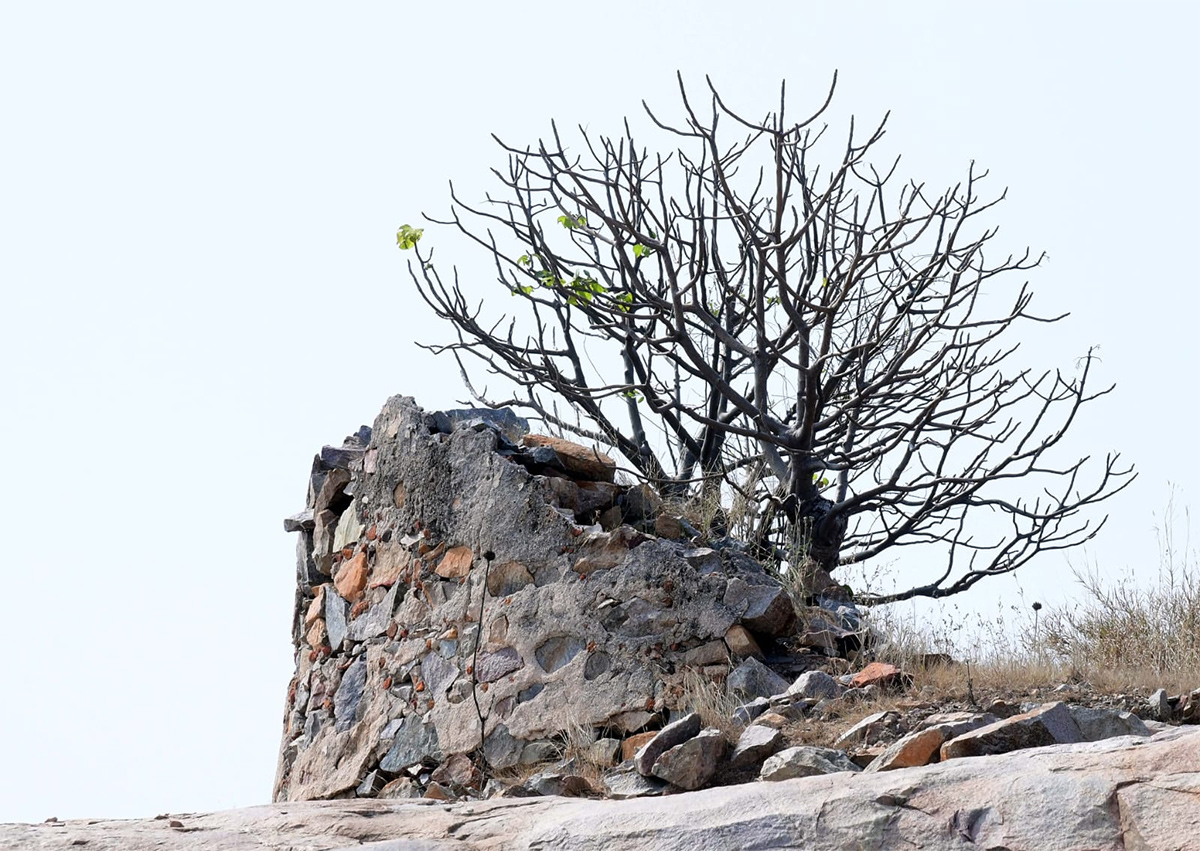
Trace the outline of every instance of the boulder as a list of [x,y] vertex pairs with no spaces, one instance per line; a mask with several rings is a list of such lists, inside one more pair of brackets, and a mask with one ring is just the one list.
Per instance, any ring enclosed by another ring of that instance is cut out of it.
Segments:
[[1021,714],[989,724],[958,736],[945,743],[940,750],[941,761],[963,757],[1006,753],[1010,751],[1053,744],[1063,744],[1083,741],[1083,736],[1066,705],[1061,702],[1054,702]]
[[788,748],[777,753],[765,761],[760,772],[760,779],[764,781],[779,781],[805,777],[843,772],[859,772],[861,769],[851,761],[844,751],[834,749],[809,746],[798,746]]
[[747,659],[729,674],[726,682],[727,690],[731,693],[750,698],[762,697],[766,698],[786,692],[789,686],[788,682],[756,659],[752,657]]
[[653,767],[660,756],[668,750],[696,736],[701,730],[700,716],[694,712],[689,714],[666,726],[643,745],[634,756],[634,763],[639,773],[645,776],[653,774]]
[[705,729],[686,741],[663,752],[654,763],[651,774],[677,787],[688,790],[694,790],[704,787],[715,773],[726,751],[726,740],[718,729]]

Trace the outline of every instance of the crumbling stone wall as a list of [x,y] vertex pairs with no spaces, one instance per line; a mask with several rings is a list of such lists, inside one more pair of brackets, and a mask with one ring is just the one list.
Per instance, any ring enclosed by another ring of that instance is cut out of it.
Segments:
[[[655,535],[657,500],[646,487],[617,485],[612,461],[598,452],[554,438],[528,434],[528,424],[508,411],[423,412],[410,398],[392,397],[370,429],[364,427],[338,448],[326,447],[313,463],[306,510],[284,522],[297,534],[296,672],[290,683],[274,799],[295,800],[364,795],[418,794],[433,769],[455,755],[481,750],[492,770],[547,759],[566,730],[579,729],[618,740],[662,725],[682,701],[685,669],[720,682],[741,657],[777,654],[776,640],[795,631],[796,615],[790,598],[774,579],[730,541],[715,549]],[[786,660],[792,674],[820,661],[793,654]]]

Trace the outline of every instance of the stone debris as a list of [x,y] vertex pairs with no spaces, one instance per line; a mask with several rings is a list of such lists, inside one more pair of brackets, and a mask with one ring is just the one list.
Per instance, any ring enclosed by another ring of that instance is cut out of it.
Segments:
[[696,790],[706,785],[720,766],[728,745],[723,734],[718,729],[704,729],[694,736],[662,753],[655,761],[650,773],[678,788],[689,790]]

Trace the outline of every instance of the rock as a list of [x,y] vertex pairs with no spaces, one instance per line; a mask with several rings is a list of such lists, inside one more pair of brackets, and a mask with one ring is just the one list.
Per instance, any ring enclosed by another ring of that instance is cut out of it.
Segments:
[[1160,688],[1151,694],[1148,700],[1148,705],[1151,715],[1157,720],[1164,722],[1168,722],[1172,720],[1173,712],[1169,698],[1165,689]]
[[1180,712],[1182,723],[1189,724],[1195,724],[1200,723],[1200,688],[1192,691],[1185,699],[1181,701],[1182,705]]
[[333,538],[332,549],[335,553],[349,546],[353,546],[357,544],[364,530],[358,518],[358,514],[355,503],[352,504],[341,514]]
[[420,668],[422,681],[425,685],[425,693],[435,701],[439,700],[454,681],[459,675],[459,669],[455,663],[434,652],[430,652],[423,657]]
[[621,751],[623,742],[618,738],[603,737],[588,745],[584,752],[584,758],[588,763],[601,767],[610,767],[617,763],[617,758]]
[[367,671],[366,658],[360,655],[345,671],[334,697],[334,714],[336,721],[336,729],[340,731],[348,730],[357,719],[356,714],[366,681]]
[[334,651],[338,651],[341,647],[348,630],[348,620],[349,604],[341,596],[331,593],[325,593],[325,615],[324,620],[327,630],[330,648]]
[[595,571],[614,568],[624,563],[628,558],[630,550],[642,543],[644,537],[628,526],[622,526],[609,532],[592,533],[583,538],[577,548],[579,556],[572,568],[576,574],[589,575]]
[[615,474],[615,463],[606,455],[597,451],[563,439],[544,435],[526,434],[521,441],[523,445],[529,447],[542,447],[552,450],[555,459],[554,466],[579,478],[592,481],[613,482]]
[[789,719],[785,715],[775,712],[768,712],[759,716],[754,722],[754,726],[765,726],[774,729],[781,729],[789,723]]
[[522,668],[524,663],[516,650],[510,647],[505,647],[493,652],[480,654],[475,672],[475,677],[478,683],[489,683],[494,682]]
[[487,584],[488,592],[494,597],[505,597],[516,593],[534,582],[534,578],[524,563],[512,560],[508,560],[501,563],[492,565],[487,571]]
[[726,683],[727,691],[749,697],[770,697],[787,691],[789,685],[787,681],[753,657],[747,659],[729,674]]
[[684,537],[684,528],[681,518],[665,514],[661,514],[655,519],[654,528],[654,532],[657,536],[674,540],[678,540]]
[[525,742],[511,735],[506,727],[500,724],[484,739],[483,751],[487,764],[491,769],[500,770],[511,768],[519,764]]
[[666,782],[652,776],[648,777],[642,775],[631,767],[627,769],[619,769],[608,772],[603,776],[603,781],[608,797],[618,800],[662,795],[669,786]]
[[697,735],[701,729],[700,715],[693,712],[667,725],[637,751],[634,757],[634,763],[639,773],[645,776],[651,775],[654,764],[665,751]]
[[467,428],[477,430],[482,427],[492,428],[504,436],[511,443],[516,444],[529,430],[528,420],[519,416],[510,408],[491,409],[487,408],[471,408],[450,410],[432,415],[430,419],[433,427],[443,433],[449,434],[456,428]]
[[738,707],[735,710],[732,716],[732,720],[736,723],[742,725],[747,725],[762,714],[769,708],[771,704],[769,699],[765,697],[758,697],[753,700]]
[[286,517],[283,521],[285,532],[313,531],[315,525],[314,520],[314,513],[311,508],[297,514]]
[[365,798],[376,797],[386,784],[387,780],[379,771],[376,770],[369,772],[360,785],[356,788],[355,793],[356,797]]
[[307,609],[304,621],[305,627],[310,627],[318,620],[324,617],[324,597],[327,586],[325,583],[314,588],[314,596]]
[[1104,708],[1092,708],[1070,704],[1068,708],[1085,741],[1095,741],[1123,735],[1150,736],[1150,732],[1140,718],[1127,711],[1116,711]]
[[737,768],[759,764],[765,759],[780,749],[785,739],[781,731],[764,725],[751,725],[743,731],[730,757],[730,767]]
[[535,650],[535,656],[542,669],[548,674],[552,673],[567,665],[581,652],[586,648],[586,641],[576,636],[554,636],[541,643]]
[[623,762],[633,760],[638,750],[653,739],[658,735],[658,731],[649,731],[637,734],[630,736],[622,741],[621,748],[621,757]]
[[862,742],[868,743],[878,740],[883,733],[893,731],[900,719],[899,712],[885,710],[866,716],[840,735],[834,742],[835,746],[840,747],[850,744]]
[[560,755],[560,749],[555,743],[548,741],[537,741],[526,744],[521,753],[519,764],[526,765],[534,765],[558,761]]
[[379,791],[375,797],[381,799],[412,799],[421,797],[421,790],[419,784],[407,777],[400,777],[385,784]]
[[878,662],[872,662],[861,671],[854,675],[851,680],[851,686],[859,688],[874,685],[882,687],[901,685],[904,679],[904,675],[899,668],[890,664]]
[[927,723],[917,730],[909,733],[887,747],[867,766],[868,773],[929,764],[939,759],[941,746],[955,737],[997,721],[995,716],[988,714],[964,713],[955,713],[941,716],[940,723]]
[[431,781],[447,785],[451,787],[468,788],[478,788],[481,784],[482,776],[478,769],[469,757],[465,754],[460,753],[452,755],[430,775]]
[[840,695],[842,688],[836,680],[824,671],[806,671],[782,691],[790,696],[805,698],[835,698]]
[[529,778],[522,786],[533,795],[571,797],[589,793],[593,791],[589,782],[582,776],[552,771],[538,773]]
[[391,586],[396,583],[404,572],[408,570],[412,562],[412,554],[407,548],[395,543],[377,545],[374,567],[371,574],[370,587],[380,587]]
[[365,552],[360,552],[351,559],[343,563],[338,570],[334,580],[334,586],[343,599],[351,603],[357,602],[366,587],[368,579],[367,556]]
[[741,623],[750,630],[772,636],[785,635],[795,622],[795,611],[790,597],[782,587],[776,584],[752,585],[739,577],[729,581],[723,602],[738,616]]
[[423,723],[417,716],[407,716],[396,733],[393,744],[379,763],[380,769],[393,774],[425,760],[440,761],[442,757],[437,731],[433,725]]
[[729,661],[728,648],[723,640],[715,640],[687,651],[684,655],[684,663],[689,666],[698,667],[716,664],[723,664]]
[[770,757],[765,761],[760,772],[760,780],[772,782],[842,772],[860,772],[859,767],[853,763],[843,751],[833,749],[809,746],[798,746],[785,749]]
[[765,656],[751,633],[742,624],[735,624],[728,629],[723,639],[729,650],[735,657],[744,658],[752,657],[761,661],[765,659]]
[[447,579],[458,579],[469,575],[474,558],[474,552],[467,546],[457,546],[446,551],[435,569],[437,575]]
[[349,624],[347,635],[351,640],[361,642],[384,634],[391,622],[396,599],[400,586],[393,585],[382,597],[379,601],[369,608],[368,611]]
[[1083,736],[1064,703],[1054,702],[1022,714],[990,724],[960,735],[944,744],[940,751],[941,761],[964,757],[1006,753],[1010,751],[1053,744],[1083,742]]
[[651,774],[680,788],[691,790],[703,788],[715,773],[726,750],[726,742],[723,735],[718,729],[704,729],[693,737],[667,750],[654,762]]

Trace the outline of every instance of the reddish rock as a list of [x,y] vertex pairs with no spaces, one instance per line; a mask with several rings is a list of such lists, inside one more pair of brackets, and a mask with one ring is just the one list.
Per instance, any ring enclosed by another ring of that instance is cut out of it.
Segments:
[[458,546],[446,551],[434,571],[439,576],[449,579],[456,579],[465,577],[470,571],[474,556],[474,552],[467,546]]
[[352,603],[358,600],[366,587],[368,579],[367,556],[365,552],[360,552],[348,561],[344,562],[338,571],[334,584],[340,596]]
[[411,553],[408,549],[397,544],[383,544],[376,549],[375,563],[369,587],[389,587],[399,580],[401,576],[410,566],[412,559]]
[[315,622],[323,617],[325,601],[325,590],[327,586],[323,584],[314,589],[315,593],[314,597],[306,613],[304,622],[306,627],[311,627]]
[[765,656],[751,633],[743,626],[738,623],[729,628],[724,637],[724,641],[733,655],[742,658],[752,657],[761,660],[765,659]]
[[642,747],[658,735],[658,731],[651,731],[643,733],[637,734],[625,739],[621,744],[621,755],[622,761],[631,760]]
[[610,457],[593,449],[560,438],[543,435],[529,434],[524,436],[522,443],[526,446],[546,447],[554,451],[563,469],[581,478],[594,481],[613,482],[615,477],[615,463]]
[[876,685],[882,687],[902,684],[905,678],[901,670],[895,666],[887,663],[872,662],[861,671],[854,675],[851,681],[851,686],[860,688],[870,685]]
[[320,648],[327,642],[327,633],[325,621],[322,619],[317,619],[309,628],[306,634],[306,640],[309,645],[314,648]]

